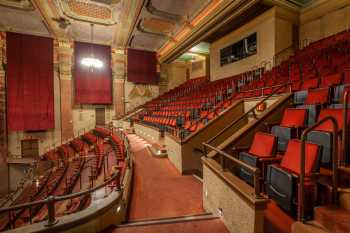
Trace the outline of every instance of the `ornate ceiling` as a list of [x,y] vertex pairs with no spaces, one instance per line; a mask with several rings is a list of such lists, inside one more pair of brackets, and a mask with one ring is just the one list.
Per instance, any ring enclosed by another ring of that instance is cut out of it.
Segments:
[[[129,47],[139,49],[155,51],[161,56],[169,52],[176,45],[183,42],[191,33],[201,27],[201,23],[205,22],[208,18],[210,14],[215,14],[215,11],[229,2],[245,2],[234,0],[0,0],[0,31],[10,31],[43,36],[47,36],[60,39],[89,42],[91,37],[90,25],[94,23],[94,43],[111,45],[116,48],[122,48]],[[302,4],[307,4],[312,0],[284,0],[287,1]]]
[[188,22],[201,12],[212,0],[99,0],[0,0],[0,30],[17,32],[36,35],[79,41],[90,41],[91,35],[90,25],[94,23],[94,43],[105,44],[109,44],[115,47],[129,47],[156,51],[168,41],[180,30],[182,26]]
[[146,0],[143,5],[143,7],[137,18],[136,26],[133,30],[129,39],[128,44],[131,47],[149,50],[158,50],[167,41],[172,40],[175,34],[181,29],[183,25],[189,22],[205,8],[212,0],[182,0],[178,1],[170,0]]

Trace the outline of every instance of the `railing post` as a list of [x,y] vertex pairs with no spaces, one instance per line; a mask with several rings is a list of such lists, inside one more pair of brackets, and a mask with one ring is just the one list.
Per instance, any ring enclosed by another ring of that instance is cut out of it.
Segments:
[[349,165],[350,163],[350,157],[348,154],[348,147],[346,143],[347,137],[347,128],[348,124],[347,120],[348,116],[348,102],[350,91],[350,90],[348,90],[344,93],[343,108],[343,120],[342,139],[342,147],[344,156],[343,160],[344,158],[343,164],[345,165]]
[[254,184],[255,198],[258,199],[262,198],[260,191],[260,180],[261,172],[259,168],[257,168],[254,174]]
[[53,196],[49,196],[47,200],[48,216],[48,220],[46,225],[45,226],[49,227],[54,225],[57,224],[58,220],[55,219],[55,197]]
[[333,126],[332,137],[332,165],[333,174],[332,174],[333,204],[337,204],[338,199],[337,195],[338,189],[338,151],[337,149],[338,145],[337,141],[338,133],[338,123],[333,117],[329,116],[324,118],[320,121],[304,131],[301,137],[301,147],[300,170],[300,177],[298,197],[299,198],[298,207],[298,221],[305,222],[304,204],[305,194],[305,189],[304,185],[305,181],[305,163],[306,151],[305,149],[306,145],[306,141],[308,133],[315,129],[318,126],[322,124],[327,121],[331,121]]
[[221,155],[220,158],[220,162],[222,170],[225,171],[225,164],[224,155]]

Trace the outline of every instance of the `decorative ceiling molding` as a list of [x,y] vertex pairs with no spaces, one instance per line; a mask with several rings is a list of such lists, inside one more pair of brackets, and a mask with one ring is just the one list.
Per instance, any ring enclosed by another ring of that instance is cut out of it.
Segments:
[[106,25],[113,25],[117,23],[113,15],[112,8],[106,4],[96,3],[89,2],[85,0],[56,0],[56,3],[59,7],[63,14],[67,17],[75,20],[82,21],[95,24]]
[[166,37],[166,38],[170,36],[168,34],[163,32],[150,29],[151,28],[146,29],[143,24],[144,24],[144,19],[140,19],[137,25],[137,30],[140,32],[153,35],[156,36],[162,37]]
[[28,11],[36,10],[35,9],[33,5],[30,0],[0,0],[0,5],[3,6],[18,9]]
[[152,4],[152,0],[147,0],[146,7],[147,11],[151,14],[165,19],[173,21],[177,23],[181,23],[183,21],[183,17],[180,15],[175,14],[164,11],[159,10],[155,7]]
[[147,17],[142,19],[142,27],[146,29],[148,29],[155,32],[161,32],[165,34],[168,34],[172,32],[174,28],[175,24],[174,22],[167,20],[159,18],[149,17]]

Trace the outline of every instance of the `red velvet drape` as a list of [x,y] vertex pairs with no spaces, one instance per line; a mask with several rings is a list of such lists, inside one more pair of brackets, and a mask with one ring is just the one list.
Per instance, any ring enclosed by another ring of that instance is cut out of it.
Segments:
[[7,73],[7,95],[8,129],[11,131],[35,131],[53,129],[54,127],[54,82],[53,77],[54,73],[53,68],[53,40],[48,38],[12,33],[7,33],[7,62],[8,66]]
[[157,61],[156,54],[155,52],[151,52],[131,49],[128,49],[127,71],[128,81],[130,82],[142,84],[152,84],[157,82],[158,80],[157,69]]
[[[74,71],[75,89],[75,104],[112,104],[112,83],[111,60],[111,50],[110,46],[106,46],[86,43],[79,42],[75,42],[75,67]],[[91,69],[88,67],[81,65],[81,60],[86,57],[90,57],[92,52],[95,58],[100,59],[103,63],[103,67],[100,69],[95,68]]]

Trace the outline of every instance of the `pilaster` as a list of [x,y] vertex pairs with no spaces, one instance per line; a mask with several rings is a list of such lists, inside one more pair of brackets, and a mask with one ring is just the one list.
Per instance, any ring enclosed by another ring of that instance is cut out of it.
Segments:
[[124,50],[118,49],[112,49],[112,64],[113,82],[113,86],[114,94],[113,92],[114,100],[115,117],[119,118],[125,114],[125,106],[124,100],[125,102],[125,89],[124,85],[125,81],[125,71],[126,73],[125,62],[126,56],[124,52]]
[[72,76],[73,58],[74,54],[73,43],[67,40],[56,40],[55,43],[56,52],[57,56],[55,60],[55,67],[57,71],[59,77],[60,83],[60,89],[61,107],[60,105],[61,111],[61,133],[62,141],[68,140],[70,138],[74,137],[73,124],[73,115],[72,111],[73,103],[73,91]]

